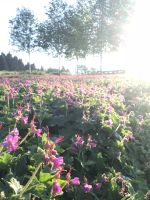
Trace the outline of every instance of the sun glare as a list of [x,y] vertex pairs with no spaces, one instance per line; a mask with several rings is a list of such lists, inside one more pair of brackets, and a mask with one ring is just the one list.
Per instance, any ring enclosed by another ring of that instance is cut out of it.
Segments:
[[125,51],[124,54],[126,51],[126,63],[128,67],[128,72],[134,76],[138,77],[139,78],[150,80],[149,73],[150,75],[150,53],[149,49],[150,43],[150,28],[149,24],[150,14],[149,10],[150,6],[150,1],[146,0],[137,0],[135,10],[134,16],[131,23],[130,24],[128,30],[128,37],[126,43]]

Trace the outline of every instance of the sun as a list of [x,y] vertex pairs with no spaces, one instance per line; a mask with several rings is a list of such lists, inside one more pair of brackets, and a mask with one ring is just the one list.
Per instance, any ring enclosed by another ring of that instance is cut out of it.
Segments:
[[125,47],[124,46],[124,51],[126,59],[126,63],[128,67],[128,71],[132,74],[140,78],[145,79],[150,79],[149,75],[150,73],[150,28],[149,24],[150,14],[149,9],[150,5],[150,1],[146,0],[140,1],[142,0],[138,0],[136,1],[135,10],[131,22],[128,27],[127,32],[127,37]]

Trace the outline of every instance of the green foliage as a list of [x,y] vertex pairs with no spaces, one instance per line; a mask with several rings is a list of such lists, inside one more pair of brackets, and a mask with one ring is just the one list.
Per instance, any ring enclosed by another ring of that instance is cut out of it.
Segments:
[[121,0],[118,4],[117,0],[112,0],[108,1],[104,0],[100,1],[100,0],[82,0],[76,2],[75,6],[69,6],[66,1],[60,0],[50,2],[46,11],[47,19],[38,26],[38,46],[46,50],[50,50],[53,55],[61,57],[63,54],[67,57],[73,58],[74,56],[77,60],[81,57],[86,57],[86,55],[104,53],[102,52],[116,50],[122,40],[122,36],[125,25],[129,20],[133,6],[133,0],[126,0],[128,1]]
[[[0,90],[1,109],[2,113],[0,117],[0,148],[1,152],[0,159],[0,199],[35,199],[39,200],[54,199],[63,199],[67,200],[72,199],[78,200],[83,199],[91,200],[96,199],[107,200],[143,200],[150,186],[150,162],[149,157],[150,153],[149,146],[150,139],[149,134],[150,115],[149,114],[149,86],[139,86],[132,82],[132,85],[122,79],[117,78],[112,80],[110,78],[100,79],[96,78],[80,79],[56,79],[31,77],[31,80],[22,79],[6,81],[2,79]],[[11,152],[2,143],[15,126],[19,131],[19,146],[15,151]],[[61,173],[59,173],[54,165],[53,160],[56,157],[63,157],[63,163],[60,168]],[[64,191],[54,194],[52,190],[53,185],[56,181]],[[86,183],[92,186],[92,191],[85,193],[83,188]],[[71,180],[77,176],[80,180],[80,185],[72,185]],[[17,92],[12,97],[10,88],[17,88]],[[41,137],[34,131],[38,129],[42,129],[42,133]],[[48,153],[53,149],[53,155],[47,158]],[[27,122],[22,121],[28,115]],[[96,188],[96,183],[100,183],[99,188]],[[63,135],[63,139],[58,137]]]
[[[12,71],[24,71],[29,69],[29,64],[27,64],[25,65],[22,60],[23,59],[20,59],[16,56],[12,56],[9,52],[7,55],[3,53],[1,53],[0,58],[0,72],[1,70],[5,71],[3,70]],[[35,65],[33,64],[31,64],[31,68],[32,70],[35,69]]]
[[13,45],[17,46],[19,51],[24,51],[28,53],[30,53],[33,49],[35,46],[35,35],[36,25],[33,13],[28,9],[27,8],[23,8],[21,9],[17,9],[17,12],[16,17],[10,20],[11,30],[11,35],[10,33],[11,39],[12,45]]
[[21,9],[17,9],[17,13],[16,16],[9,21],[11,30],[10,33],[11,44],[15,46],[16,46],[18,51],[25,51],[29,56],[29,69],[31,74],[30,58],[30,54],[35,48],[36,44],[37,26],[36,20],[33,13],[28,9],[27,8],[23,8]]
[[63,54],[65,45],[66,35],[66,26],[64,23],[63,18],[68,8],[66,3],[65,3],[61,0],[58,1],[54,0],[56,1],[51,1],[49,4],[49,6],[46,13],[48,18],[45,22],[40,24],[39,29],[39,33],[38,37],[39,45],[40,46],[44,49],[48,50],[48,49],[52,50],[52,53],[57,56],[59,56]]

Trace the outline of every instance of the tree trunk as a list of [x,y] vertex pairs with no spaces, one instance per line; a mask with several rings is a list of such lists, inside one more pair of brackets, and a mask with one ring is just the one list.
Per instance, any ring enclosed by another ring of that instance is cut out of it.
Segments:
[[28,54],[29,59],[28,63],[29,61],[29,71],[31,75],[31,64],[30,59],[31,55],[30,54],[30,50]]
[[59,74],[60,76],[61,64],[61,55],[59,53],[58,58],[58,62],[59,70]]
[[103,62],[103,53],[101,49],[100,56],[100,70],[99,68],[100,72],[102,72]]
[[79,59],[77,55],[76,58],[76,62],[77,60],[76,69],[76,74],[78,74],[78,63]]

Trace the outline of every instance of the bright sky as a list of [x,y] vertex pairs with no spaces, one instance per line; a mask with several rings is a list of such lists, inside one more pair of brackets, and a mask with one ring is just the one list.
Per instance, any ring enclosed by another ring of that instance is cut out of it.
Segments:
[[[117,53],[113,53],[104,57],[104,63],[105,69],[118,69],[123,68],[134,73],[141,74],[141,70],[144,70],[147,75],[150,71],[150,27],[149,23],[150,15],[150,0],[136,0],[135,12],[131,20],[130,25],[127,26],[126,31],[126,40],[125,42]],[[14,48],[9,45],[9,31],[8,27],[9,25],[8,20],[16,15],[16,8],[21,7],[27,7],[34,11],[35,16],[39,18],[40,20],[44,19],[45,6],[48,5],[49,0],[7,0],[3,1],[1,0],[0,13],[0,22],[1,26],[0,37],[0,52],[8,53],[10,51],[13,55],[17,55],[19,57],[23,59],[23,61],[27,62],[27,55],[21,52],[19,53],[14,52]],[[41,53],[34,53],[31,57],[31,62],[34,62],[38,67],[43,66],[47,68],[50,67],[56,67],[58,63],[56,59],[52,59],[51,56],[47,56]],[[97,60],[92,57],[90,57],[80,63],[84,62],[90,67],[97,67]],[[70,62],[68,61],[64,63],[64,60],[62,60],[62,65],[70,68],[75,65],[75,62]],[[68,0],[70,3],[76,0]]]

